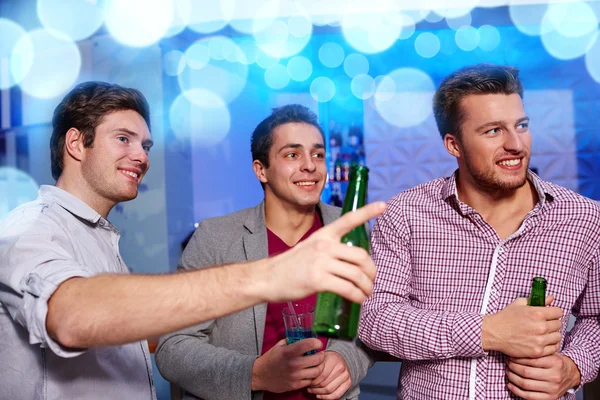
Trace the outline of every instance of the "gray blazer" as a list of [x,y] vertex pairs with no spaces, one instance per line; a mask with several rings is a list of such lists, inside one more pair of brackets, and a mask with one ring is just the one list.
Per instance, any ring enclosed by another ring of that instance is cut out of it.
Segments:
[[[263,303],[236,313],[161,337],[155,356],[156,363],[161,374],[168,380],[184,388],[183,399],[228,400],[262,400],[262,392],[251,392],[252,367],[256,358],[261,355],[267,305]],[[263,203],[225,216],[204,220],[197,228],[183,254],[179,269],[191,269],[239,262],[252,261],[268,257],[268,250]],[[358,399],[359,383],[364,377],[373,361],[363,347],[353,342],[330,340],[326,349],[335,351],[343,356],[349,368],[353,385],[342,399]],[[325,225],[340,217],[340,209],[321,203],[318,207]]]

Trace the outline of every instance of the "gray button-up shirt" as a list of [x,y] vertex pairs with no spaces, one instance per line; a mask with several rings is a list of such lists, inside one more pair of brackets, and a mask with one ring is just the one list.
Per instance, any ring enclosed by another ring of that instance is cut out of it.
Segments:
[[67,192],[53,186],[42,186],[37,200],[23,205],[11,212],[0,224],[0,399],[41,399],[45,400],[64,399],[155,399],[149,351],[145,341],[119,346],[72,350],[63,347],[49,336],[46,327],[48,300],[61,283],[72,277],[87,277],[103,273],[129,273],[120,256],[118,247],[119,233],[110,223],[82,201]]

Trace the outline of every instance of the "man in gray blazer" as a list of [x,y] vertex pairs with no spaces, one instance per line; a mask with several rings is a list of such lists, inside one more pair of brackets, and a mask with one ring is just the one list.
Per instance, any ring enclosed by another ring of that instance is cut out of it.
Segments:
[[[362,347],[353,342],[328,339],[324,352],[303,356],[307,351],[320,349],[325,339],[305,339],[287,346],[281,326],[281,303],[263,303],[236,313],[161,337],[156,354],[157,365],[162,375],[185,390],[184,399],[226,400],[249,399],[310,399],[320,395],[322,399],[357,399],[360,383],[372,361]],[[328,224],[340,216],[340,209],[326,205],[319,200],[327,177],[323,132],[314,113],[302,106],[290,105],[277,109],[257,126],[252,136],[253,169],[265,192],[264,201],[256,207],[245,209],[229,215],[205,220],[198,227],[183,254],[179,269],[188,269],[260,259],[292,247],[322,225]],[[314,304],[314,296],[303,300]]]

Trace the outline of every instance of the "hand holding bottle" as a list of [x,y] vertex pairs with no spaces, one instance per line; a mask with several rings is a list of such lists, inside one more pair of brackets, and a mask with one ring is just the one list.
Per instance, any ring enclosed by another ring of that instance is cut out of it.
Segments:
[[[558,307],[529,307],[527,298],[518,298],[501,311],[495,314],[485,316],[483,320],[482,335],[483,350],[497,350],[511,357],[528,358],[536,358],[550,355],[558,351],[562,337],[560,333],[562,322],[563,311]],[[555,297],[549,295],[546,299],[546,305],[550,305]]]

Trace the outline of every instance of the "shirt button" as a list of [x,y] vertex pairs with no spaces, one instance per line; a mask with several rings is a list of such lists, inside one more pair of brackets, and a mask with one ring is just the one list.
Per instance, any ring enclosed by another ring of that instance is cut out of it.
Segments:
[[476,382],[478,385],[482,384],[483,380],[482,382],[482,379],[478,378],[477,377]]
[[497,291],[494,289],[491,290],[491,295],[496,295]]

